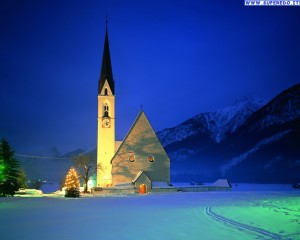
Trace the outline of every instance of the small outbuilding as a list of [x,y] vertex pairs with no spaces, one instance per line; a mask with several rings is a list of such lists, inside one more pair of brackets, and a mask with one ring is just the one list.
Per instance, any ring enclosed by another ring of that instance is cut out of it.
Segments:
[[141,171],[137,174],[137,175],[132,181],[133,185],[134,183],[134,187],[136,190],[136,192],[143,194],[147,193],[152,187],[152,183],[148,176],[147,176],[145,172]]

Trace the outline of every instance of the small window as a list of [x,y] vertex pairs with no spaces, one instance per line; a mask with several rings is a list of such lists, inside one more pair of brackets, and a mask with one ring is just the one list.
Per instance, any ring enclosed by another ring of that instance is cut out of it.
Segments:
[[129,158],[129,160],[130,162],[134,162],[135,160],[135,155],[131,155]]
[[108,89],[106,88],[105,87],[104,94],[105,95],[107,96],[108,94]]
[[150,162],[154,162],[154,156],[148,156],[148,161]]
[[105,117],[109,117],[109,107],[107,103],[104,105],[104,112],[103,116]]
[[109,109],[107,102],[104,107],[104,111],[107,111],[108,113]]

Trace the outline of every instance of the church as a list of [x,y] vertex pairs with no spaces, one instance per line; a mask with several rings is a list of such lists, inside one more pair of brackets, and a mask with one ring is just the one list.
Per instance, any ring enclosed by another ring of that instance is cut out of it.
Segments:
[[170,160],[151,125],[143,110],[141,110],[124,140],[120,142],[115,140],[115,129],[117,117],[115,114],[116,105],[115,92],[115,85],[113,75],[110,53],[107,26],[106,22],[106,28],[104,46],[101,70],[98,85],[98,117],[97,140],[97,162],[98,166],[97,173],[97,187],[111,187],[116,188],[121,186],[136,189],[145,193],[151,191],[153,184],[162,184],[166,186],[170,186]]

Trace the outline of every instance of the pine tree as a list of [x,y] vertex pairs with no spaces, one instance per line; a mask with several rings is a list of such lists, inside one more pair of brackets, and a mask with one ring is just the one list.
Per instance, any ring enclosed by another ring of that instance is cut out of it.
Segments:
[[4,162],[1,158],[0,161],[0,185],[1,183],[4,179],[4,171],[5,167]]
[[0,143],[0,196],[9,196],[7,195],[13,196],[15,193],[19,188],[18,180],[19,176],[19,171],[18,169],[20,166],[18,162],[13,156],[14,152],[11,149],[7,141],[3,139]]
[[66,177],[65,184],[65,188],[66,194],[65,192],[65,197],[79,197],[79,190],[80,184],[78,176],[76,170],[72,167],[71,167]]

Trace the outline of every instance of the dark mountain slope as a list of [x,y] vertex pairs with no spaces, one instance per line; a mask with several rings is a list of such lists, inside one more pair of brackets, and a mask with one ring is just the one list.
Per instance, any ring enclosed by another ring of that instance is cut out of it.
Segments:
[[[222,118],[214,118],[216,112],[200,114],[195,117],[188,120],[174,128],[161,131],[158,135],[171,159],[172,163],[171,167],[173,179],[181,181],[185,180],[196,181],[212,181],[217,178],[224,177],[228,178],[232,181],[253,182],[292,182],[300,180],[300,84],[298,84],[282,92],[265,105],[260,107],[259,104],[255,104],[256,108],[248,108],[252,105],[250,100],[247,104],[238,105],[239,111],[217,111],[223,113]],[[237,124],[231,124],[235,121]],[[223,136],[219,138],[215,136]]]

